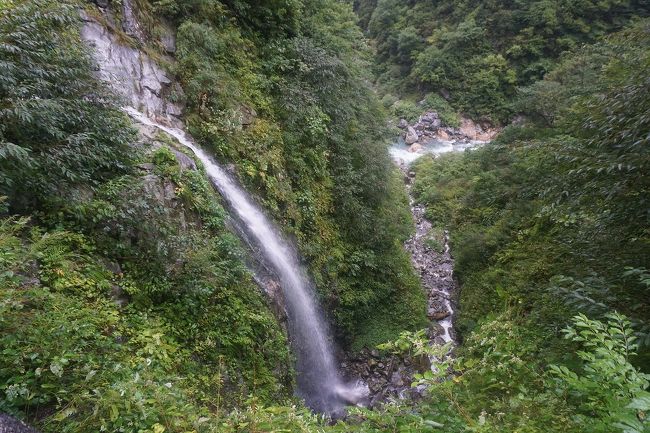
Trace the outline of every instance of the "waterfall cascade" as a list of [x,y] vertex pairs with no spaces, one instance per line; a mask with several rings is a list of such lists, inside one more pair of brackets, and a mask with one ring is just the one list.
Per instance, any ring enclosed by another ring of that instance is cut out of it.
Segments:
[[339,412],[346,404],[355,403],[364,395],[361,388],[344,384],[336,368],[331,344],[323,316],[316,302],[312,285],[302,269],[295,251],[261,209],[227,172],[185,134],[179,119],[181,108],[168,102],[164,96],[166,87],[174,84],[163,70],[141,51],[124,45],[110,32],[99,23],[82,13],[84,24],[81,37],[93,48],[92,53],[97,64],[99,77],[108,83],[124,100],[130,107],[124,109],[136,122],[160,129],[191,150],[203,164],[210,179],[227,203],[233,217],[239,224],[247,240],[261,253],[264,263],[279,280],[287,312],[290,338],[297,361],[297,370],[298,393],[313,410],[333,414]]
[[298,389],[299,394],[312,409],[322,412],[333,413],[341,409],[346,404],[355,402],[362,396],[361,389],[344,385],[335,366],[334,360],[324,321],[313,295],[313,288],[301,268],[294,250],[281,236],[279,231],[243,189],[204,151],[195,145],[182,130],[165,126],[154,121],[131,107],[124,110],[138,123],[156,127],[173,137],[181,144],[191,150],[203,164],[211,181],[225,199],[235,218],[241,223],[249,238],[260,251],[279,279],[287,309],[290,336],[297,357]]

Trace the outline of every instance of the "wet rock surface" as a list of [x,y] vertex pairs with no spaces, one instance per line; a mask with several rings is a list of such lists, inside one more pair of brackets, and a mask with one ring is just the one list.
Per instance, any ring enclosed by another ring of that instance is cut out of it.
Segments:
[[[430,343],[440,345],[456,341],[453,327],[454,305],[458,292],[458,286],[453,275],[453,259],[449,249],[447,232],[436,233],[431,223],[425,217],[425,207],[415,203],[411,193],[412,183],[415,173],[406,165],[400,165],[410,200],[410,205],[416,228],[415,234],[405,243],[405,249],[409,252],[414,267],[420,276],[423,288],[427,294],[427,315],[431,321],[427,333]],[[379,351],[366,349],[356,354],[347,356],[340,366],[341,370],[351,379],[358,378],[368,386],[369,394],[367,404],[370,408],[390,399],[417,399],[421,397],[422,390],[410,387],[415,375],[431,368],[430,359],[423,357],[406,357],[380,353]]]
[[[483,124],[477,123],[467,118],[462,118],[460,126],[457,128],[444,125],[438,113],[433,111],[429,111],[421,115],[417,121],[410,125],[404,118],[400,120],[397,126],[403,130],[402,137],[407,145],[426,145],[435,141],[464,143],[477,142],[489,142],[500,132],[499,128],[495,128],[488,124]],[[410,151],[415,152],[419,150],[413,150],[409,149]]]

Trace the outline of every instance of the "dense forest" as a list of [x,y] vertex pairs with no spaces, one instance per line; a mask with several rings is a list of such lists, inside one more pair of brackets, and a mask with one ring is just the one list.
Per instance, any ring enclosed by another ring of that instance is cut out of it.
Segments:
[[356,0],[355,7],[358,11],[361,25],[366,29],[376,48],[375,74],[386,105],[401,115],[410,114],[420,115],[411,105],[422,99],[439,111],[458,111],[495,123],[507,123],[518,110],[515,104],[518,89],[538,81],[556,67],[559,57],[566,52],[574,52],[612,32],[620,30],[632,19],[648,15],[648,5],[645,0],[619,1],[583,1],[515,0],[502,2],[473,0],[447,1]]
[[[645,0],[577,1],[466,1],[207,0],[0,0],[0,419],[4,412],[45,432],[526,432],[650,432],[650,19],[650,7]],[[350,407],[340,420],[309,411],[295,394],[296,372],[286,327],[251,269],[252,253],[233,228],[227,205],[210,183],[202,164],[167,136],[137,128],[120,108],[124,102],[99,78],[89,46],[80,38],[84,15],[102,24],[126,46],[148,53],[178,84],[167,97],[184,106],[183,123],[197,143],[226,165],[295,245],[316,289],[338,351],[350,355],[376,349],[409,359],[430,358],[435,364],[415,376],[413,386],[423,390],[419,399],[391,399],[369,409]],[[436,229],[449,231],[460,295],[455,323],[458,345],[451,353],[422,339],[428,322],[425,295],[403,244],[414,230],[402,174],[391,161],[386,148],[397,132],[390,126],[402,118],[412,121],[432,109],[452,128],[463,116],[504,128],[495,140],[478,148],[435,158],[425,155],[414,164],[413,194]],[[127,5],[135,10],[138,32],[127,32]],[[174,48],[168,48],[167,34],[174,34]]]

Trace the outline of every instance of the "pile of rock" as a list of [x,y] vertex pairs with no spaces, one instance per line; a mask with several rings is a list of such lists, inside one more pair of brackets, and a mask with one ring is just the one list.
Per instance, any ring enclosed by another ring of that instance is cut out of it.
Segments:
[[423,114],[414,124],[410,124],[404,119],[400,120],[398,127],[404,131],[402,135],[411,152],[417,152],[422,150],[423,146],[433,141],[452,142],[463,142],[465,143],[474,141],[485,142],[491,141],[498,133],[500,129],[485,125],[481,125],[467,118],[462,117],[460,128],[444,126],[439,114],[432,111]]
[[351,379],[360,380],[368,386],[369,395],[364,405],[373,408],[391,398],[405,398],[416,399],[420,397],[422,390],[410,387],[414,379],[414,374],[427,372],[431,367],[429,359],[423,356],[412,357],[408,356],[398,356],[380,352],[376,349],[370,350],[364,349],[357,354],[350,356],[341,363],[340,368]]

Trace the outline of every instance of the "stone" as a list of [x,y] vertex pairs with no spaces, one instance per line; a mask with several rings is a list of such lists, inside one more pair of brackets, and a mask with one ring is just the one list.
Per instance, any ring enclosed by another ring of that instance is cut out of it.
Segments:
[[141,163],[137,165],[137,169],[138,168],[144,171],[153,171],[155,168],[155,164],[151,163]]
[[[84,24],[81,30],[81,38],[92,48],[91,53],[94,61],[99,67],[97,73],[98,77],[103,81],[111,83],[111,87],[117,90],[124,104],[134,107],[148,117],[173,125],[178,125],[178,119],[170,119],[168,114],[180,115],[182,109],[174,104],[163,99],[168,90],[175,88],[169,75],[149,57],[145,54],[132,47],[122,43],[117,35],[109,30],[86,13],[80,12]],[[124,0],[123,7],[129,7],[131,18],[135,19],[129,2]]]
[[21,288],[36,287],[41,285],[41,282],[39,278],[33,277],[30,277],[23,279],[20,284],[21,284]]
[[407,129],[409,125],[407,120],[405,119],[400,119],[398,126],[398,128],[403,129]]
[[439,129],[437,133],[437,136],[438,140],[445,141],[450,141],[451,139],[451,137],[447,131],[443,129]]
[[431,362],[428,356],[420,355],[422,356],[419,356],[413,357],[413,364],[416,369],[421,372],[424,372],[430,370],[431,366]]
[[176,198],[174,182],[167,181],[154,174],[148,174],[142,178],[144,190],[155,198],[159,203],[167,203]]
[[448,311],[436,311],[429,315],[430,318],[434,320],[439,321],[444,319],[450,316],[450,312]]
[[459,129],[460,134],[464,136],[470,140],[476,140],[478,135],[483,132],[480,126],[478,125],[472,120],[468,118],[461,118],[461,125]]
[[406,144],[412,144],[417,142],[419,138],[419,137],[415,129],[411,126],[407,127],[407,131],[405,136],[405,140]]
[[391,376],[391,377],[390,381],[393,386],[398,387],[403,387],[404,385],[404,381],[400,371],[395,371]]
[[419,152],[423,150],[423,146],[419,143],[413,143],[408,149],[409,152],[414,153],[415,153]]
[[494,128],[490,129],[486,129],[482,132],[478,133],[475,139],[479,141],[483,141],[487,142],[492,141],[499,132],[499,130]]
[[439,115],[435,112],[427,112],[421,116],[419,120],[419,122],[424,123],[431,124],[435,122],[440,120]]
[[423,123],[419,123],[418,121],[413,127],[417,133],[422,133],[428,130],[428,125]]
[[108,260],[104,262],[104,266],[107,267],[105,268],[114,274],[119,275],[117,274],[122,274],[122,270],[120,265],[117,262],[109,261]]
[[187,155],[175,149],[171,149],[175,156],[182,170],[196,170],[197,168],[195,161]]
[[38,433],[38,431],[32,428],[21,421],[6,414],[0,413],[0,433]]
[[111,287],[111,297],[116,305],[120,308],[125,307],[129,302],[129,297],[125,294],[123,290],[119,285],[113,284]]
[[141,29],[131,2],[131,0],[122,0],[122,14],[123,18],[122,23],[122,28],[125,33],[129,36],[135,38],[141,42],[144,42],[144,35]]
[[428,335],[430,339],[434,338],[436,336],[444,334],[444,328],[437,322],[431,322],[429,326],[427,332]]
[[164,25],[163,27],[162,34],[160,37],[160,41],[165,51],[169,54],[174,54],[176,51],[176,38],[173,30],[170,26]]
[[241,105],[239,109],[241,116],[241,122],[243,126],[248,126],[252,124],[257,116],[257,115],[256,111],[252,108],[248,106],[244,105]]
[[512,121],[511,124],[515,126],[521,126],[525,124],[526,123],[526,119],[524,115],[519,114],[515,116]]
[[165,112],[167,114],[174,117],[180,117],[182,114],[182,110],[180,106],[176,104],[171,104],[167,103],[166,105]]
[[103,8],[107,8],[109,4],[109,0],[93,0],[93,1],[98,7]]

